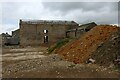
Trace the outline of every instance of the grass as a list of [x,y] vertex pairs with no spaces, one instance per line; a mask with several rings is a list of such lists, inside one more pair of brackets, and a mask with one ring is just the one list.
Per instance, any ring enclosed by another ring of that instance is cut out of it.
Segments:
[[53,52],[56,48],[60,48],[61,47],[70,41],[69,40],[68,38],[64,38],[66,39],[62,39],[58,41],[57,42],[54,46],[48,48],[48,53],[49,53]]

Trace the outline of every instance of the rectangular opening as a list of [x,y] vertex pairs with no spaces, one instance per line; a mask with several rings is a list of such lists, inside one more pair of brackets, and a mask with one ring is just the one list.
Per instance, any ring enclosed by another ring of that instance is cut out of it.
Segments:
[[48,36],[44,36],[44,43],[48,43]]
[[45,34],[48,33],[48,30],[43,30],[43,31]]

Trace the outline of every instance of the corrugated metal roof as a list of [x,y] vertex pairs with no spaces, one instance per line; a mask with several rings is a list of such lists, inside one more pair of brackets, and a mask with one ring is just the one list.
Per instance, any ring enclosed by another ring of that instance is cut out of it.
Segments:
[[21,20],[21,23],[32,24],[76,24],[79,25],[74,21],[69,21],[57,20]]

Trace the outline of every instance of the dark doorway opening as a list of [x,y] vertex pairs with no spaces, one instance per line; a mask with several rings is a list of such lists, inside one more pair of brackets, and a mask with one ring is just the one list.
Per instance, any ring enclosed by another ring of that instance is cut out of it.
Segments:
[[48,36],[44,36],[44,43],[48,43]]

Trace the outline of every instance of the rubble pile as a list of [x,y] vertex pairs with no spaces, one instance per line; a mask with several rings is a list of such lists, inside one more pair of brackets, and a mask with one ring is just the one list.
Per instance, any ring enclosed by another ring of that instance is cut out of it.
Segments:
[[[85,60],[87,60],[93,56],[93,57],[95,56],[91,54],[94,54],[97,56],[100,56],[99,53],[97,54],[94,53],[97,51],[98,51],[100,50],[96,50],[101,46],[103,45],[101,44],[104,44],[109,38],[111,34],[117,31],[118,31],[119,27],[110,25],[99,25],[93,28],[82,36],[82,37],[74,41],[70,42],[62,47],[58,50],[57,51],[56,53],[60,54],[63,58],[69,61],[71,61],[75,63],[83,63],[87,61]],[[102,55],[102,51],[101,49],[101,53]],[[99,58],[100,59],[102,57],[99,57]]]
[[92,59],[96,61],[95,62],[101,65],[108,66],[109,66],[114,63],[114,65],[120,68],[120,30],[116,31],[115,33],[111,34],[111,35],[102,45],[101,43],[101,47],[100,45],[97,49],[91,56]]

